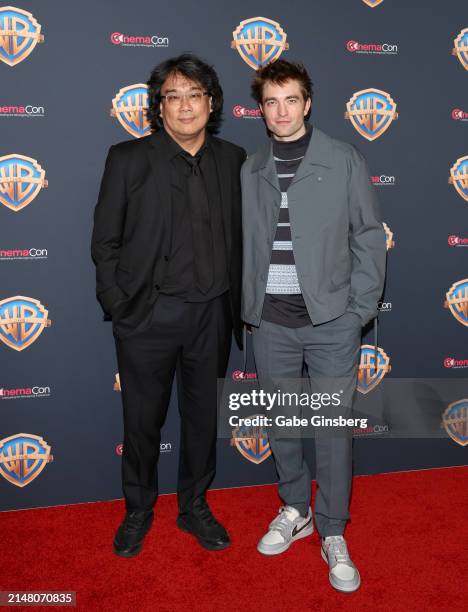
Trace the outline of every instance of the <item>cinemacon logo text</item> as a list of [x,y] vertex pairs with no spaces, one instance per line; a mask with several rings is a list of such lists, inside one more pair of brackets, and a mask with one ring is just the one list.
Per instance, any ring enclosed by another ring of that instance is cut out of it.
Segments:
[[396,180],[395,176],[379,175],[381,176],[371,176],[371,183],[377,186],[391,186],[395,185],[396,181]]
[[[167,453],[172,452],[172,443],[170,442],[163,442],[161,443],[160,444],[160,453]],[[117,455],[122,456],[124,452],[124,447],[123,443],[119,443],[115,448],[115,451]]]
[[31,249],[12,249],[4,250],[0,249],[0,260],[17,260],[40,259],[47,259],[48,255],[47,249],[29,248]]
[[12,117],[16,116],[29,117],[41,117],[45,116],[45,109],[43,106],[23,105],[12,105],[8,106],[0,106],[0,117]]
[[259,108],[247,108],[240,105],[235,105],[232,110],[232,113],[235,118],[254,119],[259,119],[263,117],[262,113]]
[[51,390],[49,386],[33,386],[35,387],[21,388],[14,388],[8,389],[4,388],[0,388],[0,399],[19,399],[30,398],[47,397],[51,395]]
[[462,237],[455,235],[452,235],[448,236],[448,245],[453,247],[457,247],[462,246],[468,247],[468,237]]
[[392,310],[392,303],[390,302],[379,301],[377,305],[378,306],[378,310],[382,312],[388,312]]
[[398,54],[398,45],[385,43],[381,44],[371,43],[361,43],[357,41],[353,40],[349,40],[346,45],[347,50],[348,52],[366,54]]
[[236,370],[232,372],[232,379],[235,380],[249,380],[256,379],[257,377],[256,373],[252,372],[244,372],[240,370]]
[[112,33],[110,38],[112,43],[116,45],[127,46],[138,46],[161,47],[169,47],[169,41],[168,37],[161,37],[157,35],[145,36],[128,36],[118,32]]
[[389,433],[389,427],[386,423],[382,425],[376,425],[370,426],[363,428],[358,427],[353,429],[353,435],[358,436],[363,435],[380,434]]
[[456,108],[452,110],[451,115],[452,119],[456,121],[468,121],[468,112],[466,112],[458,108]]
[[468,359],[456,359],[452,357],[448,357],[444,359],[444,367],[448,369],[453,368],[455,369],[460,368],[468,368]]

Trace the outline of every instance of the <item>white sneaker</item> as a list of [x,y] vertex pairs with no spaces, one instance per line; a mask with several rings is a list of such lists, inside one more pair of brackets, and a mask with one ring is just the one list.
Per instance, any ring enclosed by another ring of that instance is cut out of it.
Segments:
[[274,555],[279,554],[287,550],[294,541],[305,537],[313,533],[313,525],[311,508],[310,507],[306,518],[302,517],[296,509],[290,506],[285,506],[280,508],[278,516],[270,523],[268,532],[262,538],[258,544],[257,550],[264,555]]
[[347,548],[346,542],[343,536],[330,536],[322,539],[321,550],[322,558],[328,563],[329,569],[329,579],[331,584],[336,590],[344,592],[352,592],[357,590],[360,585],[360,576],[358,570],[351,560]]

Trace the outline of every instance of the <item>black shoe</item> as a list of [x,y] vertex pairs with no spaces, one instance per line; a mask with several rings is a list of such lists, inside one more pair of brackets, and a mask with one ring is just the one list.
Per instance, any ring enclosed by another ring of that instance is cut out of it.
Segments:
[[200,545],[209,550],[221,550],[227,548],[230,544],[230,539],[225,529],[214,517],[204,497],[197,498],[188,512],[180,513],[176,521],[179,528],[184,531],[193,534],[200,544]]
[[117,531],[114,539],[113,546],[114,553],[123,557],[132,557],[137,555],[141,550],[143,545],[144,537],[151,527],[153,520],[153,510],[147,511],[127,511],[124,519]]

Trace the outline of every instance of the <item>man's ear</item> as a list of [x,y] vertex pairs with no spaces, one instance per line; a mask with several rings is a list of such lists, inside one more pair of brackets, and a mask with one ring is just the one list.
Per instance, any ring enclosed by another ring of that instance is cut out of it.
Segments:
[[212,96],[209,96],[209,104],[210,112],[214,111],[213,110]]
[[258,103],[258,106],[263,116],[264,113],[263,109],[263,105],[260,103]]
[[311,99],[310,97],[306,100],[304,112],[304,116],[306,116],[310,110],[311,106]]

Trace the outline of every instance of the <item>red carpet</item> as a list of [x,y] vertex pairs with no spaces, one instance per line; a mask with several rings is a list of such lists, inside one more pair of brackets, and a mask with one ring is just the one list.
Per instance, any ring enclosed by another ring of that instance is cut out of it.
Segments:
[[329,586],[326,563],[321,559],[317,534],[297,542],[284,554],[269,559],[256,552],[256,543],[279,506],[275,486],[216,491],[209,493],[210,503],[217,516],[230,529],[232,548],[218,552],[206,552],[189,536],[176,529],[176,496],[162,496],[158,502],[153,528],[146,540],[143,552],[136,559],[120,559],[110,552],[113,534],[122,517],[123,502],[110,502],[1,513],[0,590],[51,590],[76,591],[78,610],[149,611],[296,611],[309,610],[346,611],[442,611],[452,609],[466,609],[468,485],[468,467],[355,477],[351,510],[353,518],[346,531],[349,548],[362,577],[362,588],[354,594],[339,594]]

